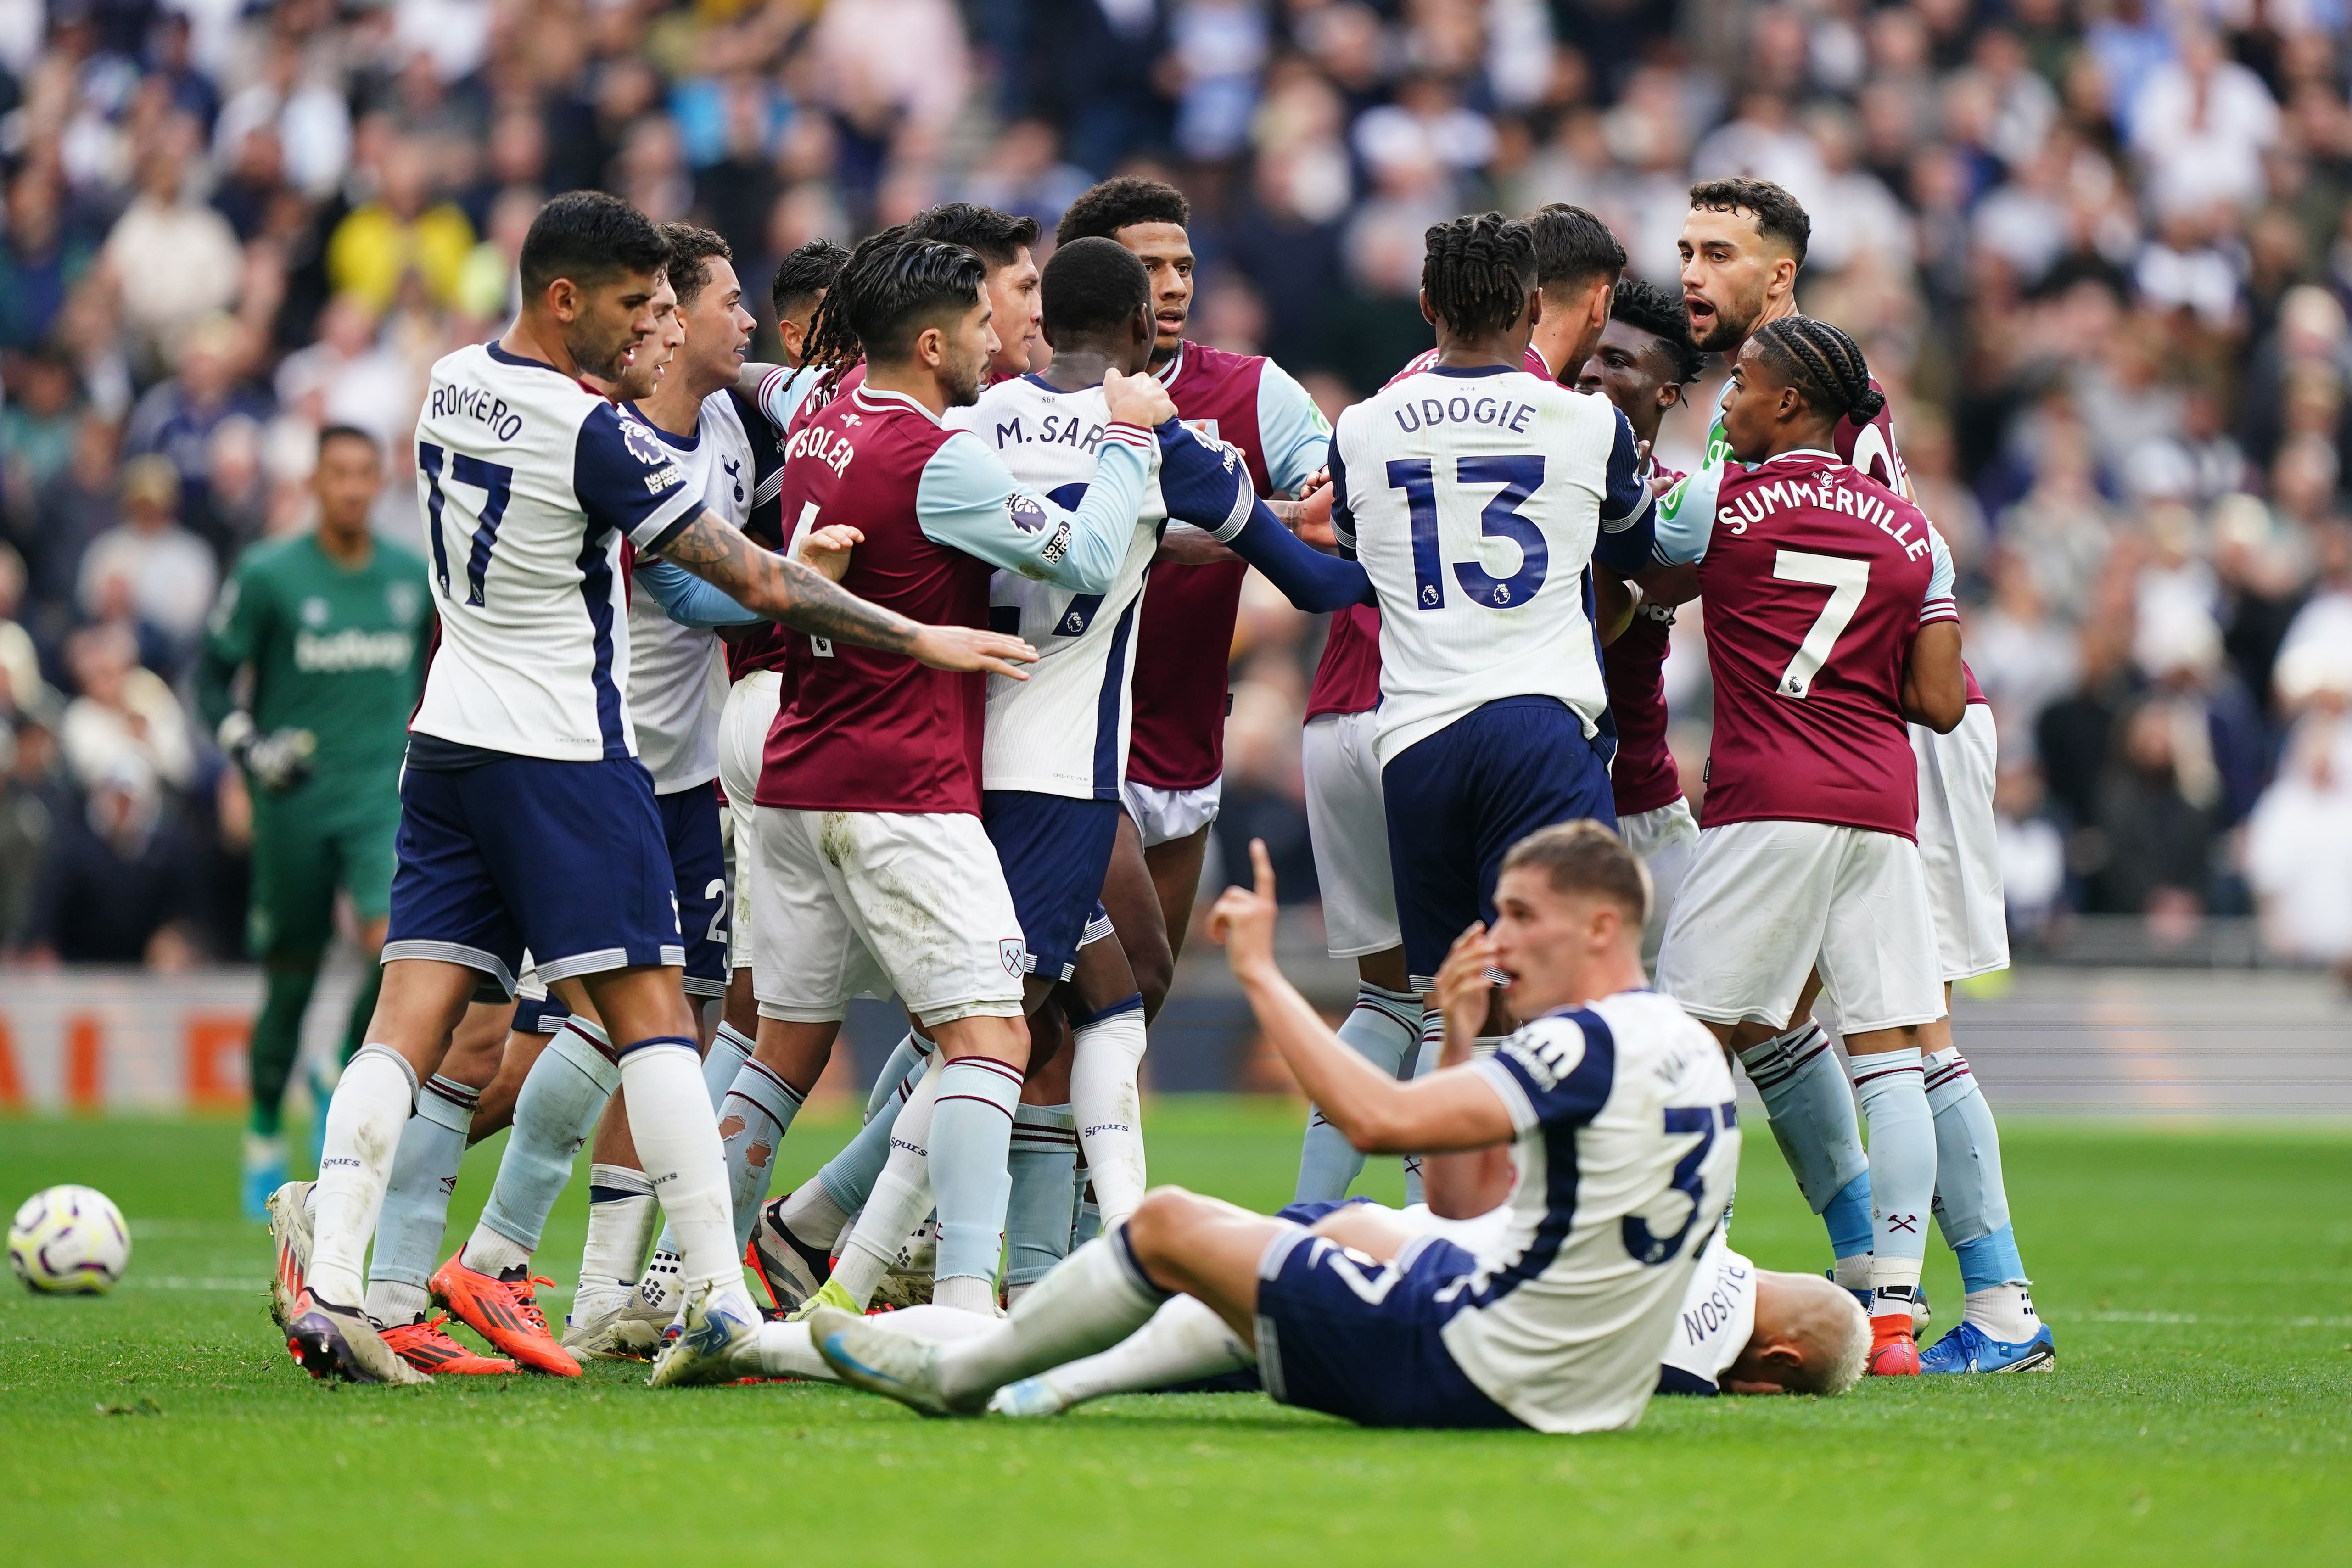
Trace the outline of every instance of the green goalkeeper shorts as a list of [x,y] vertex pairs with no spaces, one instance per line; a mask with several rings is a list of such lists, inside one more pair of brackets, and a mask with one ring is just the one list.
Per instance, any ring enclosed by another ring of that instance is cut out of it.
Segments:
[[362,923],[388,915],[401,805],[394,779],[312,778],[283,795],[254,790],[254,837],[247,928],[247,946],[256,958],[323,952],[334,935],[334,899],[338,887],[347,893]]

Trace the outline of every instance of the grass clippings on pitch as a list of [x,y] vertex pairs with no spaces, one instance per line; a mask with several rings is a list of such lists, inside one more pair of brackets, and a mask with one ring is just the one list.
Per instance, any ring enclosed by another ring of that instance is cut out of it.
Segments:
[[[595,1364],[580,1383],[525,1377],[389,1391],[313,1384],[292,1365],[265,1316],[266,1235],[235,1219],[236,1128],[226,1123],[0,1121],[0,1200],[67,1180],[106,1190],[131,1218],[131,1275],[109,1300],[37,1300],[0,1289],[0,1450],[10,1561],[26,1563],[1341,1563],[1891,1561],[1941,1563],[2342,1562],[2352,1558],[2352,1129],[2138,1130],[2019,1121],[2007,1130],[2009,1179],[2025,1258],[2061,1350],[2056,1374],[1872,1384],[1843,1400],[1657,1400],[1636,1432],[1580,1438],[1365,1432],[1249,1396],[1129,1397],[1046,1422],[932,1423],[845,1390],[798,1384],[651,1393],[637,1368]],[[1288,1195],[1299,1117],[1282,1101],[1160,1100],[1148,1111],[1154,1175],[1267,1208]],[[1827,1249],[1761,1127],[1751,1129],[1734,1239],[1767,1268],[1822,1268]],[[576,1182],[551,1226],[541,1266],[564,1284],[545,1300],[559,1319],[576,1268],[586,1202]],[[812,1117],[786,1142],[782,1176],[799,1179],[848,1132],[848,1120]],[[1959,1302],[1948,1253],[1931,1241],[1927,1283],[1942,1331]],[[502,1139],[470,1159],[455,1213],[469,1226]],[[1363,1184],[1392,1197],[1393,1163]]]

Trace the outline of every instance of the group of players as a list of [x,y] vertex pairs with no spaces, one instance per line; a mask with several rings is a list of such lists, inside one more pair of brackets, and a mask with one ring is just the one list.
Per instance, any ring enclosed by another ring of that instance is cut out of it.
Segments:
[[[1423,292],[1438,345],[1331,428],[1277,366],[1185,341],[1192,259],[1179,192],[1118,178],[1074,203],[1041,271],[1030,222],[954,203],[844,252],[820,243],[788,258],[772,288],[789,363],[745,365],[751,323],[723,240],[586,193],[551,202],[523,247],[517,322],[436,365],[416,441],[438,638],[409,731],[380,997],[326,1115],[320,1178],[273,1194],[279,1324],[313,1374],[391,1383],[652,1353],[656,1385],[786,1373],[843,1376],[932,1410],[1037,1410],[1254,1366],[1275,1396],[1373,1422],[1584,1429],[1633,1421],[1654,1388],[1841,1391],[1863,1373],[1916,1373],[1926,1212],[1959,1252],[1968,1305],[1926,1369],[1991,1372],[2051,1364],[2007,1220],[1991,1119],[1947,1034],[1943,983],[2005,963],[1990,851],[1990,730],[1961,666],[1948,555],[1908,495],[1878,391],[1851,339],[1794,310],[1809,223],[1784,191],[1744,179],[1694,187],[1680,300],[1632,279],[1606,226],[1572,206],[1432,228]],[[1308,809],[1334,952],[1359,960],[1358,1004],[1334,1034],[1274,969],[1270,873],[1212,916],[1265,1029],[1314,1100],[1295,1207],[1273,1221],[1146,1183],[1136,1071],[1187,927],[1217,797],[1225,668],[1243,574],[1254,565],[1301,608],[1338,611],[1308,709]],[[1740,1056],[1838,1258],[1834,1281],[1755,1270],[1721,1236],[1738,1143],[1727,1053]],[[911,1019],[850,1146],[792,1194],[764,1202],[773,1158],[856,995],[898,995]],[[1703,832],[1675,784],[1659,675],[1675,605],[1703,596],[1717,712]],[[561,1342],[537,1308],[530,1257],[579,1148],[593,1139],[589,1240]],[[1698,472],[1662,474],[1649,447],[1710,350],[1734,361]],[[476,1232],[433,1268],[467,1142],[513,1128]],[[1341,1201],[1368,1149],[1405,1153],[1413,1204],[1400,1214]],[[1818,991],[1845,1039],[1872,1142],[1812,1010]],[[929,1307],[862,1319],[913,1273],[928,1275]],[[504,1353],[474,1356],[427,1314],[436,1300]],[[746,1262],[773,1300],[766,1321],[743,1289]]]

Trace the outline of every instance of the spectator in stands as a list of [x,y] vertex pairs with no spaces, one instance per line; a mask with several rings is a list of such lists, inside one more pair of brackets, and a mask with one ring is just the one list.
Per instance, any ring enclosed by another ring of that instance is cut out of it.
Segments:
[[122,471],[122,521],[92,541],[79,568],[79,600],[85,614],[98,620],[131,618],[145,635],[162,639],[174,669],[193,647],[211,606],[219,574],[212,549],[178,521],[184,493],[169,460],[152,456],[133,459]]
[[171,689],[160,678],[136,662],[136,641],[120,624],[107,623],[85,628],[68,641],[67,663],[79,694],[65,708],[60,736],[63,759],[71,780],[87,790],[127,765],[165,787],[183,788],[193,780],[196,758],[186,717]]
[[184,968],[195,955],[188,935],[203,893],[194,848],[172,819],[163,795],[152,776],[129,759],[120,759],[92,784],[86,810],[55,825],[30,920],[29,942],[37,961],[142,965],[166,972]]
[[384,151],[378,168],[379,187],[374,198],[352,210],[335,229],[325,255],[328,278],[335,290],[353,295],[378,314],[390,308],[412,278],[421,285],[425,297],[438,305],[455,301],[465,265],[476,241],[472,226],[457,203],[434,198],[430,156],[422,142],[396,137]]
[[228,221],[194,195],[192,163],[201,137],[194,120],[183,113],[167,118],[142,163],[139,193],[107,236],[103,258],[121,300],[121,313],[141,354],[152,363],[166,355],[184,332],[209,314],[228,310],[236,304],[245,271],[245,258]]

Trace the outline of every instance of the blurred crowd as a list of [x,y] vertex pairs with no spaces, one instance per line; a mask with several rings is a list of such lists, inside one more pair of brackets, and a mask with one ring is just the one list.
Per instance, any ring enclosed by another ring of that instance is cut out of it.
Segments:
[[[236,954],[247,813],[239,783],[188,716],[184,682],[219,581],[248,542],[304,526],[316,430],[335,422],[375,431],[394,458],[378,526],[415,537],[408,440],[425,367],[503,321],[520,234],[546,194],[602,184],[661,220],[695,216],[730,237],[748,280],[810,237],[850,237],[951,196],[1054,219],[1088,182],[1116,171],[1161,174],[1192,195],[1202,268],[1194,335],[1279,358],[1335,413],[1429,342],[1413,300],[1424,226],[1463,210],[1574,201],[1609,220],[1642,274],[1671,283],[1689,180],[1745,172],[1786,184],[1814,215],[1803,305],[1856,332],[1892,397],[1913,482],[1959,562],[1969,656],[2000,722],[2002,844],[2014,928],[2030,939],[2087,913],[2134,917],[2157,942],[2187,942],[2210,915],[2260,915],[2274,952],[2327,963],[2352,955],[2352,569],[2343,458],[2352,430],[2352,10],[2346,0],[0,0],[0,952],[154,963]],[[1297,741],[1318,630],[1271,595],[1249,601],[1236,646],[1224,841],[1267,836],[1298,897],[1310,896]],[[1709,707],[1697,615],[1684,616],[1669,689],[1695,799]],[[1661,453],[1687,467],[1705,435],[1696,411],[1669,417]]]

